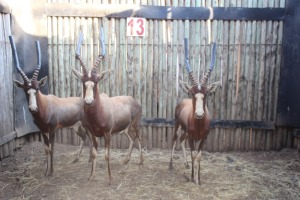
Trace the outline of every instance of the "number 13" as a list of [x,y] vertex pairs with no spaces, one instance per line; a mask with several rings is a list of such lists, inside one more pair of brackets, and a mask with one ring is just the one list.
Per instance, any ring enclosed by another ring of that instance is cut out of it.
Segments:
[[127,36],[144,36],[145,34],[145,21],[147,21],[143,18],[128,18],[127,21]]

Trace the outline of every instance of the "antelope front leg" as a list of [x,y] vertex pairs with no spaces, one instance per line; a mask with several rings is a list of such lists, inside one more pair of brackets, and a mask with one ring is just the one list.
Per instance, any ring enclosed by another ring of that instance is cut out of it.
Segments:
[[110,164],[109,159],[110,143],[110,137],[111,133],[107,133],[109,134],[105,134],[105,151],[106,149],[105,154],[105,159],[107,162],[108,169],[109,181],[109,186],[111,183],[111,177]]
[[187,170],[188,168],[189,170],[189,165],[187,159],[185,145],[187,137],[187,133],[186,132],[180,137],[180,141],[183,154],[184,162]]
[[189,139],[189,141],[191,152],[192,167],[191,172],[191,181],[195,182],[194,177],[194,167],[195,157],[193,156],[194,146],[194,141],[191,139]]
[[54,146],[55,134],[55,130],[51,130],[53,131],[50,131],[49,135],[50,145],[50,149],[49,147],[50,151],[50,171],[48,175],[49,176],[53,176],[54,169],[53,166],[53,162]]
[[97,144],[95,136],[89,136],[91,137],[90,140],[91,144],[92,142],[92,147],[90,149],[90,155],[92,162],[92,167],[91,171],[90,176],[87,181],[88,183],[95,175],[96,160],[97,154]]
[[198,182],[199,186],[201,184],[200,179],[200,167],[201,155],[201,151],[204,145],[205,139],[206,141],[207,136],[205,137],[203,137],[205,138],[201,140],[198,148],[198,153],[195,160],[196,160],[198,164],[198,168],[197,172],[198,170],[198,174],[197,176],[198,178]]
[[195,161],[197,164],[197,177],[196,175],[197,179],[196,184],[200,184],[199,185],[201,184],[200,179],[200,168],[201,154],[201,150],[200,150],[197,155],[195,159]]
[[176,143],[177,139],[178,135],[177,137],[178,127],[179,127],[176,123],[175,127],[174,136],[173,134],[172,143],[172,147],[171,158],[169,164],[169,170],[173,170],[174,169],[173,164],[173,159]]
[[127,127],[125,131],[124,131],[128,138],[130,143],[129,146],[128,153],[123,162],[123,164],[127,164],[129,161],[130,160],[133,147],[134,142],[131,136],[128,132],[129,130],[129,126],[128,129]]
[[[82,129],[80,124],[77,125],[76,123],[73,127],[73,128],[78,136],[79,136],[81,140],[80,142],[80,146],[76,154],[76,156],[72,162],[70,163],[76,163],[79,159],[80,155],[81,155],[84,144],[84,140],[85,142],[87,132],[85,133],[82,132]],[[86,129],[85,131],[87,131]]]
[[47,133],[42,133],[43,138],[45,147],[46,161],[47,162],[46,165],[46,170],[44,174],[44,176],[47,176],[48,168],[50,160],[50,155],[49,157],[50,153],[49,144],[49,139]]

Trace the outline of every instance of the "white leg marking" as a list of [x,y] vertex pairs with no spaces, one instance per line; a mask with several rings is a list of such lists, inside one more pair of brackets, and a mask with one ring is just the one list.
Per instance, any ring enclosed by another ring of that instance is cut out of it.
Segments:
[[201,149],[195,158],[196,164],[197,165],[196,172],[195,180],[196,184],[200,184],[199,181],[201,181],[197,178],[201,175],[199,174],[200,172],[200,168],[201,154],[202,152]]

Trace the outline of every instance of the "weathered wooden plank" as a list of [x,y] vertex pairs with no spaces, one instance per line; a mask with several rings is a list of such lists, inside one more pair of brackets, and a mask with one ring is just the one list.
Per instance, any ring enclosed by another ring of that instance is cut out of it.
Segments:
[[49,93],[52,94],[53,94],[53,76],[52,78],[53,70],[53,51],[53,33],[52,29],[53,27],[53,17],[47,17],[47,22],[48,36],[47,34],[48,40],[48,62],[49,66],[48,73],[49,73],[48,78],[48,85]]
[[[266,50],[266,78],[265,78],[267,82],[265,89],[266,98],[265,102],[266,112],[265,111],[266,118],[263,118],[269,120],[273,118],[272,120],[276,120],[272,117],[273,113],[273,95],[273,90],[272,88],[274,84],[275,70],[274,71],[275,65],[275,58],[274,53],[271,53],[274,51],[273,46],[273,38],[276,37],[274,32],[273,34],[273,24],[271,21],[267,22],[267,36],[266,41],[267,45]],[[266,150],[271,150],[272,142],[272,135],[273,134],[268,131],[266,136]]]
[[[166,39],[167,44],[166,48],[167,54],[166,53],[167,58],[166,63],[166,68],[167,72],[166,83],[168,83],[166,87],[167,87],[167,96],[166,115],[166,119],[174,118],[173,117],[173,112],[172,114],[173,106],[173,89],[175,84],[176,86],[176,82],[174,82],[173,75],[174,70],[173,65],[173,58],[172,60],[173,55],[172,46],[173,46],[172,41],[172,22],[168,20],[167,22],[166,20]],[[167,128],[166,133],[166,146],[169,150],[171,147],[171,142],[173,134],[172,135],[172,130],[171,128]],[[170,0],[167,3],[167,5],[170,5]]]
[[9,156],[9,148],[8,143],[5,144],[1,146],[2,148],[2,150],[3,156],[1,157],[5,158]]
[[[245,95],[243,99],[246,99],[246,102],[244,102],[244,108],[246,112],[244,114],[244,119],[246,119],[251,120],[251,116],[253,103],[253,77],[254,75],[253,70],[254,72],[253,62],[252,57],[253,59],[253,46],[251,40],[252,42],[253,35],[251,29],[252,31],[252,22],[247,22],[246,25],[246,37],[245,42],[246,40],[245,49],[245,55],[246,55],[244,60],[245,72],[244,70],[246,80],[245,91],[244,93]],[[245,151],[249,151],[250,149],[250,131],[252,130],[246,130],[245,133]]]
[[[216,78],[219,79],[221,83],[221,87],[217,90],[218,94],[217,100],[218,99],[220,100],[216,103],[218,104],[216,107],[218,113],[217,116],[218,119],[226,119],[226,114],[225,109],[226,111],[226,105],[225,100],[226,102],[225,93],[226,89],[224,87],[227,83],[227,75],[225,78],[225,74],[227,71],[227,66],[224,65],[225,61],[225,59],[227,56],[225,50],[227,50],[223,47],[227,46],[225,44],[226,40],[224,39],[225,35],[229,35],[227,31],[226,33],[224,29],[225,25],[223,21],[219,21],[217,45],[219,47],[217,53],[218,51],[219,58],[216,63],[216,67],[218,67],[219,72],[220,70],[219,77]],[[218,139],[218,150],[222,152],[225,148],[225,130],[221,129],[218,129],[219,134]]]
[[[162,68],[162,86],[161,88],[163,89],[161,93],[161,101],[162,103],[163,101],[161,117],[166,118],[167,116],[167,105],[170,104],[171,104],[170,99],[169,97],[168,99],[168,94],[169,90],[168,89],[168,85],[173,85],[168,82],[167,65],[167,40],[167,22],[165,21],[163,22],[163,26],[164,34],[163,32],[164,38],[163,38],[162,57],[162,64],[161,62]],[[162,147],[163,149],[167,149],[167,129],[165,128],[163,128],[162,133]]]
[[[147,43],[149,39],[149,32],[148,34],[149,27],[145,30],[146,32],[146,36],[141,38],[142,47],[141,48],[141,102],[142,112],[142,116],[146,116],[147,112],[147,83],[148,85],[147,78],[147,62],[148,58],[147,49]],[[141,134],[142,140],[142,146],[147,146],[148,142],[148,134],[147,129],[149,129],[145,126],[143,126],[139,129]],[[148,4],[147,3],[147,0],[141,0],[141,4],[144,5]],[[148,25],[148,20],[147,22],[147,27]]]
[[[230,80],[227,74],[230,72],[230,66],[226,64],[229,62],[229,46],[230,48],[229,41],[229,22],[225,21],[223,23],[223,57],[223,63],[221,63],[222,71],[223,71],[222,78],[221,83],[222,81],[221,101],[222,106],[221,107],[221,119],[230,119],[229,112],[229,107],[227,95],[230,90],[229,85],[229,80]],[[228,152],[229,148],[230,138],[230,134],[227,130],[223,130],[224,134],[223,141],[223,150]]]
[[[233,81],[234,96],[232,96],[233,100],[233,109],[232,111],[233,119],[239,119],[241,116],[241,101],[240,88],[241,58],[241,23],[243,22],[237,21],[236,20],[235,27],[235,39],[234,43],[235,45],[233,58],[234,56],[234,72],[233,76],[235,80]],[[240,145],[241,129],[236,129],[234,134],[233,145],[233,150],[237,151],[240,147]]]
[[1,146],[15,139],[17,135],[15,131],[8,133],[4,135],[0,136],[0,146]]
[[[235,99],[236,91],[236,65],[236,60],[233,60],[236,58],[236,54],[237,50],[236,49],[234,40],[235,32],[235,22],[231,21],[229,24],[229,60],[228,64],[230,71],[228,75],[228,83],[229,87],[228,94],[228,107],[232,109],[228,109],[228,119],[235,119],[235,115],[234,115],[236,108],[236,103]],[[228,136],[230,137],[229,144],[229,150],[232,150],[234,145],[234,139],[236,134],[232,133]]]
[[[152,110],[151,112],[152,106],[152,98],[151,100],[152,94],[152,83],[151,85],[152,79],[152,75],[153,57],[153,21],[149,19],[148,24],[149,31],[148,34],[149,34],[148,39],[149,37],[147,48],[147,65],[146,76],[147,74],[146,81],[147,79],[146,92],[147,99],[146,116],[148,117],[152,117]],[[148,126],[148,147],[150,150],[153,146],[152,127],[150,126]]]
[[[246,50],[246,23],[245,21],[241,21],[240,28],[240,56],[239,60],[240,66],[239,75],[238,80],[239,78],[239,94],[240,98],[238,99],[239,109],[240,111],[237,112],[237,118],[240,119],[245,119],[246,117],[247,110],[246,103],[245,99],[247,99],[247,94],[245,93],[247,84],[245,79],[245,75],[247,75],[245,72],[245,58],[247,57]],[[245,151],[245,139],[246,135],[245,134],[245,130],[241,129],[241,134],[239,140],[239,151]]]
[[[223,35],[223,22],[218,20],[217,24],[216,29],[218,29],[213,31],[216,32],[215,41],[217,45],[215,68],[213,74],[216,75],[212,77],[210,83],[221,80],[222,72],[222,62],[223,57],[222,55]],[[214,99],[214,103],[213,118],[216,119],[221,119],[220,115],[222,114],[220,113],[221,107],[221,90],[219,87],[217,90],[212,96]],[[222,141],[223,137],[223,133],[220,132],[220,129],[215,129],[215,134],[214,138],[213,151],[216,152],[216,151],[220,151],[220,148],[223,148],[223,144]]]
[[[158,98],[159,98],[158,89],[158,81],[159,74],[158,70],[159,66],[158,59],[157,59],[159,54],[158,53],[158,44],[156,43],[153,48],[153,55],[154,59],[153,66],[152,85],[153,85],[152,92],[152,116],[157,117],[158,117],[158,107],[159,103]],[[157,147],[158,139],[158,128],[154,127],[153,128],[153,143],[154,147]],[[158,32],[155,31],[156,30],[158,30],[158,21],[154,21],[154,36],[154,41],[157,41]]]

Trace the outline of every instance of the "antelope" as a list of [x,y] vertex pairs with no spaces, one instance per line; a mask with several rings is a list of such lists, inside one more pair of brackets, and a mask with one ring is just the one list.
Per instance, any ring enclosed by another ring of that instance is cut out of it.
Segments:
[[[205,141],[210,130],[210,115],[207,106],[206,99],[208,93],[215,91],[219,84],[219,81],[207,86],[207,81],[213,69],[213,65],[215,57],[213,53],[212,60],[210,68],[209,68],[199,84],[198,80],[195,77],[194,73],[190,69],[188,61],[187,54],[186,55],[186,68],[189,74],[189,76],[192,82],[192,86],[185,82],[179,82],[183,87],[192,94],[192,99],[184,99],[176,106],[175,113],[175,128],[173,137],[172,142],[172,146],[173,146],[169,165],[169,169],[172,170],[173,168],[173,157],[174,151],[176,144],[177,137],[180,136],[180,141],[183,153],[186,168],[189,168],[186,155],[185,148],[185,142],[187,138],[191,149],[192,167],[191,180],[195,182],[200,185],[200,169],[201,151],[203,147]],[[193,155],[194,148],[194,141],[200,141],[196,155]],[[197,167],[197,180],[194,179],[194,167],[196,161]],[[215,51],[215,45],[213,45],[213,52]],[[187,41],[185,38],[185,45],[187,45]]]
[[105,159],[107,163],[109,180],[109,186],[111,183],[111,175],[109,158],[110,144],[110,135],[123,131],[127,136],[130,142],[128,153],[123,162],[125,165],[130,159],[134,142],[137,138],[139,148],[140,156],[139,166],[143,164],[143,158],[141,146],[141,137],[139,131],[139,124],[142,113],[141,107],[137,100],[130,96],[120,96],[110,97],[105,93],[100,94],[98,87],[99,80],[100,81],[111,72],[108,70],[104,71],[98,75],[98,68],[100,61],[105,57],[104,39],[100,37],[102,48],[102,55],[99,55],[94,65],[90,71],[86,67],[80,55],[80,48],[82,41],[83,34],[81,32],[80,34],[76,52],[76,58],[80,63],[83,73],[76,70],[72,69],[73,74],[82,81],[83,88],[84,108],[87,124],[92,136],[92,140],[93,148],[91,152],[92,164],[91,174],[87,181],[89,181],[94,177],[96,164],[97,150],[98,146],[95,137],[105,137]]
[[[81,97],[76,97],[60,98],[53,95],[45,95],[40,92],[40,88],[46,84],[47,76],[43,77],[39,82],[37,79],[41,66],[41,59],[39,43],[37,40],[36,45],[38,57],[38,64],[31,79],[28,78],[19,65],[18,57],[14,41],[13,36],[9,36],[14,62],[18,72],[21,76],[23,80],[23,84],[17,80],[13,80],[15,86],[23,89],[27,98],[29,110],[31,112],[34,122],[42,133],[45,146],[45,151],[47,162],[45,176],[52,176],[54,171],[53,166],[53,154],[54,150],[55,130],[66,127],[73,127],[73,128],[81,139],[80,146],[73,161],[73,163],[77,162],[82,152],[84,142],[86,138],[87,131],[85,127],[86,133],[82,133],[81,129],[82,129],[81,125],[85,125],[83,107],[83,101]],[[49,166],[50,168],[48,173]]]

